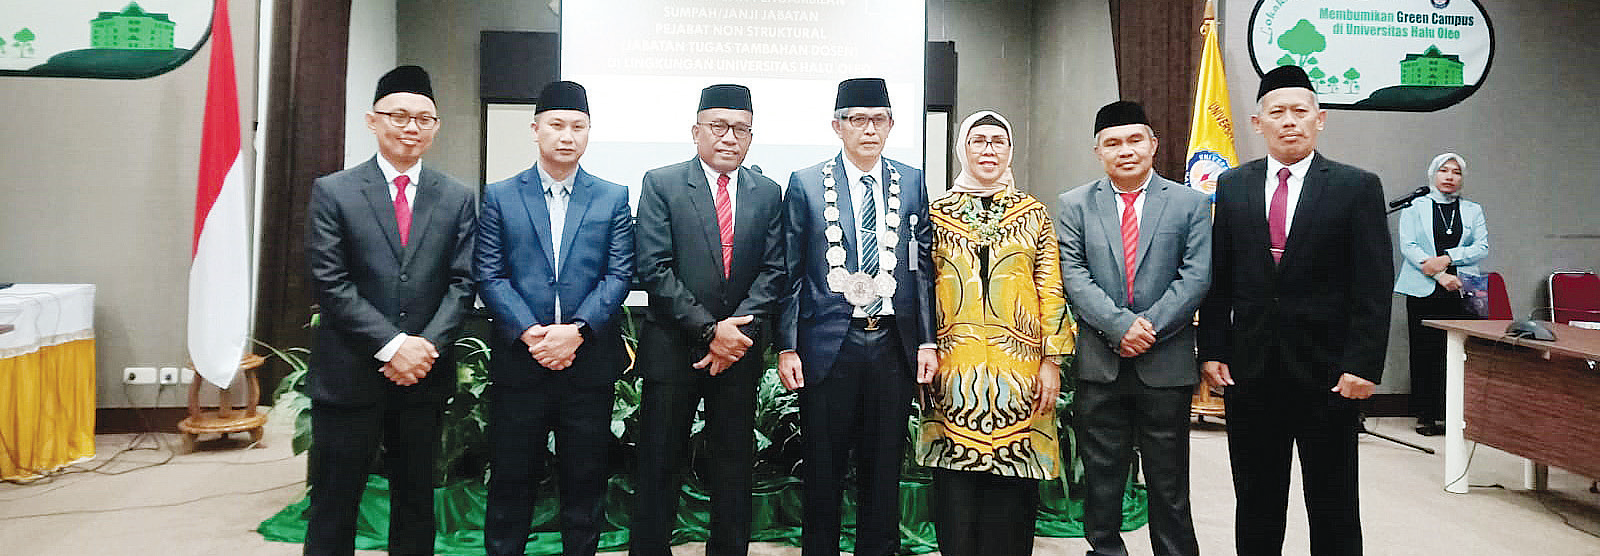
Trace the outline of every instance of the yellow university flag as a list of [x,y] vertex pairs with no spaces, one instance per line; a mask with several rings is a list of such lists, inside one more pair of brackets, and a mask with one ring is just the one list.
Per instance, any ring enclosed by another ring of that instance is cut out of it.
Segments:
[[1231,108],[1217,36],[1218,28],[1212,4],[1208,1],[1205,19],[1201,31],[1205,38],[1190,129],[1186,168],[1186,185],[1214,196],[1218,174],[1239,164],[1234,145],[1234,133],[1231,117]]

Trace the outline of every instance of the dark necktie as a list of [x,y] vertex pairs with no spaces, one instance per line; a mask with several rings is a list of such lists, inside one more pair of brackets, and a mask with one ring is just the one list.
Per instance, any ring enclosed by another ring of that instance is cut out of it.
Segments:
[[1291,175],[1290,168],[1284,167],[1277,172],[1278,185],[1272,196],[1268,215],[1270,234],[1270,250],[1275,263],[1281,261],[1285,249],[1287,230],[1287,212],[1288,180]]
[[715,202],[716,213],[720,234],[721,252],[725,278],[730,277],[734,235],[732,209],[729,197],[728,186],[730,179],[727,174],[719,174],[717,181],[718,189],[716,193]]
[[[864,190],[859,231],[859,272],[875,276],[879,273],[879,247],[877,239],[877,212],[875,196],[876,181],[872,175],[863,175],[861,181]],[[882,299],[878,298],[862,309],[868,317],[877,315],[882,309]]]
[[409,176],[403,174],[396,177],[394,181],[397,191],[393,204],[401,245],[406,246],[408,242],[412,213],[405,191],[410,182]]
[[1124,256],[1127,299],[1130,307],[1134,301],[1133,288],[1137,263],[1137,248],[1139,240],[1139,224],[1135,208],[1135,202],[1142,191],[1136,191],[1129,193],[1118,193],[1124,201],[1124,207],[1121,217],[1121,224],[1122,246]]

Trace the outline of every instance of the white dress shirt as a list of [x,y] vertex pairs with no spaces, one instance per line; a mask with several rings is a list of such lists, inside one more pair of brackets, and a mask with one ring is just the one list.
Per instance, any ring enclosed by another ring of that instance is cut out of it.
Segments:
[[1269,220],[1273,195],[1278,186],[1278,173],[1280,168],[1288,167],[1292,173],[1287,181],[1288,190],[1287,195],[1285,223],[1285,239],[1292,229],[1295,212],[1305,179],[1313,158],[1318,155],[1314,152],[1294,164],[1286,166],[1269,155],[1267,159],[1267,174],[1264,186],[1265,196],[1266,214]]
[[[1112,185],[1112,189],[1114,193],[1117,210],[1116,215],[1120,223],[1121,215],[1125,209],[1126,203],[1123,193],[1143,192],[1147,192],[1149,184],[1154,174],[1153,170],[1148,172],[1146,178],[1136,190],[1129,192],[1124,192]],[[1142,222],[1142,211],[1148,194],[1140,194],[1135,199],[1134,205],[1135,221],[1136,225]],[[1139,230],[1143,233],[1142,226]]]
[[[883,177],[883,162],[880,156],[869,170],[863,171],[850,162],[848,158],[841,155],[844,161],[843,167],[857,227],[858,262],[860,255],[859,248],[861,235],[865,233],[874,233],[878,241],[880,251],[885,247],[894,247],[885,244],[886,230],[884,218],[887,206],[886,187]],[[864,220],[863,201],[867,193],[861,177],[872,175],[876,189],[874,193],[875,222],[875,229],[869,230],[859,227]],[[893,316],[894,312],[892,301],[886,298],[879,311],[878,316]],[[854,317],[863,318],[867,316],[863,308],[857,307],[853,313]],[[893,272],[892,268],[880,268],[880,270]]]
[[[734,217],[730,224],[736,224],[737,220],[737,203],[736,203],[738,179],[738,169],[726,174],[729,178],[728,188],[728,198],[730,206],[730,215]],[[711,192],[711,197],[714,208],[718,189],[717,180],[719,175],[724,175],[710,168],[703,160],[699,160],[700,164],[705,175]]]
[[[551,243],[548,247],[552,257],[554,274],[559,277],[561,266],[560,251],[567,211],[577,172],[576,168],[567,178],[558,181],[548,174],[544,168],[535,164],[547,206],[551,237]],[[555,310],[554,323],[562,323],[562,312],[561,301],[558,294],[555,298]]]
[[[409,184],[405,191],[407,206],[415,208],[414,202],[419,183],[420,169],[423,164],[419,161],[404,172],[398,171],[384,156],[380,155],[375,158],[386,181],[388,196],[392,203],[397,197],[397,187],[394,179],[401,175],[409,176]],[[398,334],[383,346],[374,356],[378,360],[386,363],[391,360],[405,339],[406,333]]]

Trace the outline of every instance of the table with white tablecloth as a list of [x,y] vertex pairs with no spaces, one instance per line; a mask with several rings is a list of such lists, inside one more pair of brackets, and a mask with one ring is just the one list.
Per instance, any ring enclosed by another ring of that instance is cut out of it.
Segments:
[[95,379],[95,339],[93,321],[95,286],[88,284],[19,284],[0,290],[0,323],[14,328],[0,336],[0,479],[24,479],[41,475],[94,457]]

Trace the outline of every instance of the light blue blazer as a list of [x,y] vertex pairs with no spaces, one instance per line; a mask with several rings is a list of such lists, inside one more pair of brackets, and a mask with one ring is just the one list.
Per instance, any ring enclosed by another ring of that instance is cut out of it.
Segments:
[[[1415,297],[1426,297],[1434,292],[1436,281],[1422,272],[1421,265],[1425,259],[1435,256],[1434,225],[1435,200],[1434,193],[1417,199],[1400,213],[1398,245],[1405,262],[1400,267],[1394,288],[1395,292]],[[1487,256],[1489,249],[1489,236],[1483,209],[1478,203],[1462,198],[1460,202],[1460,218],[1464,227],[1461,241],[1457,247],[1446,250],[1458,272],[1482,274],[1477,265]]]

